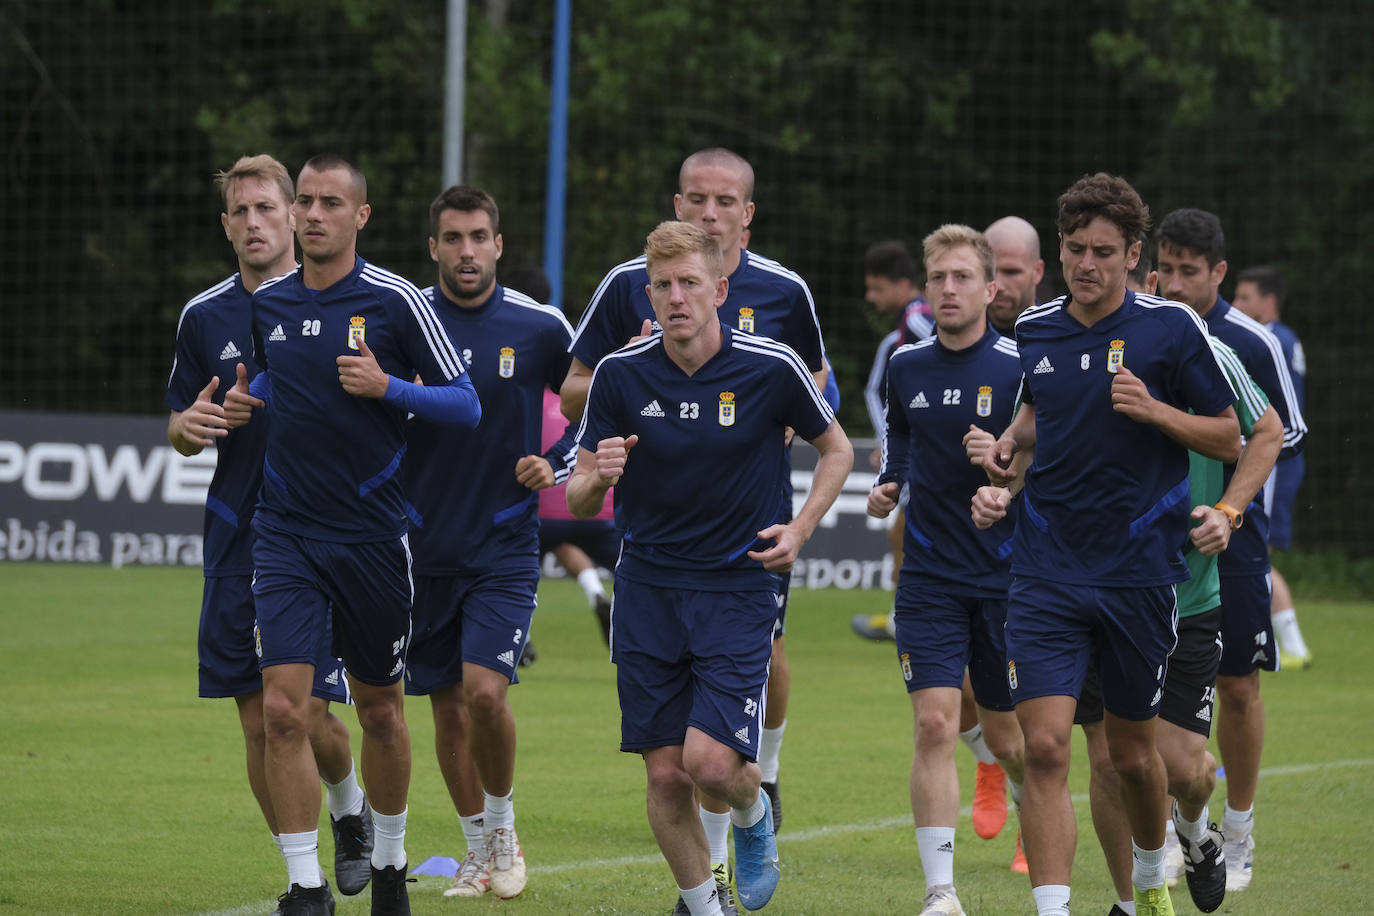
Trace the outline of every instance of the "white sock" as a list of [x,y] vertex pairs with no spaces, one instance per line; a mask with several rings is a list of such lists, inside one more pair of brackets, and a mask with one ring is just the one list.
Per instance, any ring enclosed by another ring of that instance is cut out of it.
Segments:
[[1164,868],[1164,853],[1163,846],[1157,849],[1149,850],[1141,849],[1132,839],[1132,855],[1133,861],[1132,882],[1135,887],[1144,890],[1163,887],[1165,879]]
[[578,574],[577,579],[590,605],[594,608],[597,597],[605,597],[605,592],[597,568],[593,567],[585,570]]
[[461,829],[465,839],[468,852],[476,852],[480,854],[484,848],[484,813],[480,813],[470,816],[459,815]]
[[730,829],[730,812],[718,813],[710,811],[703,807],[699,807],[699,816],[707,837],[710,853],[710,861],[713,866],[717,864],[728,863],[728,841]]
[[761,789],[759,795],[751,807],[741,809],[732,807],[729,815],[731,823],[742,828],[751,827],[759,822],[765,816],[764,795]]
[[317,852],[318,842],[318,829],[306,832],[291,834],[281,833],[278,838],[287,867],[289,884],[299,885],[307,888],[320,887],[323,883],[323,875],[319,864]]
[[763,728],[760,737],[760,746],[758,763],[762,771],[762,782],[776,783],[778,779],[780,749],[782,744],[786,724],[786,720],[776,728]]
[[279,835],[275,834],[270,834],[272,838],[274,845],[278,849],[279,853],[283,853],[283,847],[281,839]]
[[1021,804],[1022,788],[1022,783],[1017,782],[1008,775],[1007,779],[1013,804],[1017,810],[1019,820],[1019,809]]
[[975,724],[971,729],[959,733],[960,738],[972,752],[979,763],[990,764],[998,763],[996,758],[988,748],[983,736],[983,731],[980,724]]
[[680,893],[692,916],[721,916],[722,912],[719,903],[715,897],[716,886],[714,876],[694,888],[679,888]]
[[332,784],[322,778],[326,791],[326,800],[331,817],[336,820],[349,815],[361,814],[364,801],[364,794],[356,779],[356,768],[350,759],[350,771],[338,784]]
[[1116,906],[1119,908],[1128,916],[1136,916],[1136,911],[1134,899],[1129,900],[1118,900]]
[[1252,832],[1254,821],[1253,806],[1243,811],[1238,811],[1232,808],[1228,802],[1225,807],[1221,829],[1227,841],[1233,842],[1243,838]]
[[1042,885],[1032,888],[1032,895],[1037,907],[1037,916],[1070,916],[1069,906],[1070,892],[1069,886],[1063,885]]
[[1176,830],[1179,836],[1193,843],[1201,842],[1206,837],[1208,811],[1205,805],[1200,816],[1196,821],[1189,821],[1182,813],[1176,801],[1173,807],[1173,814],[1168,826]]
[[513,794],[513,790],[504,796],[494,796],[484,791],[484,831],[489,832],[499,829],[512,830],[514,825]]
[[1271,615],[1276,637],[1281,649],[1292,654],[1302,656],[1308,654],[1308,649],[1301,633],[1295,609],[1289,608]]
[[404,841],[408,809],[394,815],[385,815],[378,812],[373,807],[372,814],[374,821],[374,847],[371,858],[372,867],[382,869],[389,866],[404,869],[407,864],[407,859],[404,848]]
[[919,854],[924,872],[927,890],[942,885],[953,885],[953,871],[955,827],[917,827],[915,831]]

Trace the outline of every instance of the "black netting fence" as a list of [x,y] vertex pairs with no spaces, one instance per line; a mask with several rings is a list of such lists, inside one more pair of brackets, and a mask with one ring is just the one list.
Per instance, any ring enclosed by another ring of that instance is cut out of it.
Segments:
[[[1080,174],[1102,169],[1128,176],[1158,215],[1183,205],[1216,211],[1227,230],[1231,270],[1268,262],[1284,270],[1292,292],[1283,318],[1302,335],[1308,355],[1308,474],[1297,521],[1298,545],[1369,555],[1374,534],[1356,478],[1371,447],[1373,361],[1365,356],[1364,284],[1374,271],[1374,69],[1366,54],[1374,6],[1357,0],[1200,4],[1190,0],[1061,3],[1000,0],[934,6],[894,0],[839,3],[601,2],[574,7],[564,308],[575,319],[605,270],[639,251],[646,231],[670,213],[677,168],[684,154],[707,145],[728,145],[752,160],[758,177],[752,247],[798,270],[811,284],[845,400],[842,418],[854,434],[869,433],[859,391],[876,342],[888,328],[863,304],[861,255],[870,241],[897,236],[913,245],[942,221],[984,225],[1005,214],[1023,215],[1041,230],[1049,296],[1058,291],[1053,201]],[[160,413],[176,318],[186,299],[234,269],[211,176],[243,153],[272,152],[294,171],[314,152],[339,151],[365,168],[374,215],[359,244],[363,255],[424,285],[433,279],[425,245],[427,203],[440,188],[445,9],[437,0],[312,0],[172,2],[0,0],[0,114],[4,220],[0,228],[0,407]],[[553,6],[545,0],[474,0],[469,7],[464,179],[491,190],[502,206],[507,266],[541,262]]]

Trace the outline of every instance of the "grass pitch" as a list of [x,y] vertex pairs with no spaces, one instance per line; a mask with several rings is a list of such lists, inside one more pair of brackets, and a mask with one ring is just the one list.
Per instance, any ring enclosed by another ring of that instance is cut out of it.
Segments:
[[[284,883],[284,869],[247,788],[233,701],[197,699],[195,646],[201,579],[193,570],[0,565],[0,605],[5,673],[0,695],[0,913],[236,915],[269,914]],[[868,644],[849,633],[851,615],[887,608],[885,592],[794,591],[787,635],[794,684],[781,772],[786,817],[779,841],[784,878],[766,914],[915,914],[924,890],[907,798],[912,716],[891,645]],[[545,582],[533,630],[540,657],[512,693],[520,739],[515,795],[518,827],[530,870],[528,890],[515,902],[442,898],[443,879],[423,878],[410,890],[414,913],[668,914],[676,891],[645,822],[640,759],[619,753],[615,680],[592,615],[573,582]],[[1310,671],[1263,676],[1269,728],[1257,806],[1255,877],[1250,890],[1227,899],[1221,914],[1343,914],[1367,911],[1374,866],[1366,825],[1374,800],[1374,732],[1363,719],[1373,697],[1367,664],[1372,603],[1300,602],[1303,629],[1317,661]],[[974,765],[961,744],[958,752],[965,809],[957,840],[956,881],[969,914],[1033,914],[1027,880],[1009,871],[1016,819],[993,841],[976,839],[967,820]],[[407,847],[412,865],[437,855],[460,856],[462,837],[433,759],[433,731],[426,702],[407,703],[415,757]],[[1107,913],[1113,896],[1082,800],[1074,878],[1074,912]],[[1071,791],[1086,798],[1086,759],[1077,737]],[[368,894],[338,899],[339,916],[368,913]],[[332,880],[332,846],[324,819],[320,858]],[[1173,895],[1178,913],[1195,913],[1182,884]],[[1219,820],[1224,781],[1210,809]]]

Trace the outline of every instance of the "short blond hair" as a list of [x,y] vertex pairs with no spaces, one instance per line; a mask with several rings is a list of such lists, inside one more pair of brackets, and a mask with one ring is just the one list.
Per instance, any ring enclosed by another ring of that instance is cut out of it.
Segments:
[[986,283],[995,279],[995,256],[993,250],[984,233],[978,231],[969,226],[960,224],[944,224],[923,239],[923,262],[928,273],[933,258],[954,248],[967,246],[974,250],[982,264]]
[[256,178],[270,184],[275,184],[282,193],[285,203],[289,206],[294,200],[294,185],[285,166],[272,156],[265,154],[240,157],[229,170],[216,173],[216,183],[220,190],[223,201],[227,208],[227,197],[231,185],[245,178]]
[[689,223],[678,221],[663,221],[647,236],[645,249],[646,267],[651,273],[656,263],[696,253],[701,254],[708,269],[716,279],[724,276],[724,261],[718,245],[712,237],[703,230]]

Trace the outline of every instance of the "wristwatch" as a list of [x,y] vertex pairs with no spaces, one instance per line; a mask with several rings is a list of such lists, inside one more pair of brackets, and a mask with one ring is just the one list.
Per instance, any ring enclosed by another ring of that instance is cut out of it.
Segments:
[[1224,502],[1219,502],[1215,504],[1214,508],[1226,515],[1233,530],[1241,528],[1244,520],[1244,515],[1242,511],[1236,509]]

